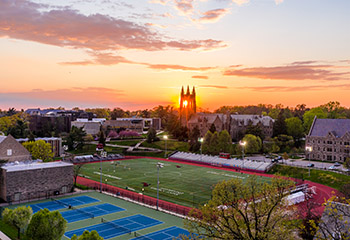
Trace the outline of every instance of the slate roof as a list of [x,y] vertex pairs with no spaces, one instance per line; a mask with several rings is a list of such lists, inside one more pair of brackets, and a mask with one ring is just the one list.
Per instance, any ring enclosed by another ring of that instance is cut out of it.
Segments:
[[325,137],[326,136],[331,132],[334,136],[338,137],[342,137],[343,136],[348,132],[350,132],[350,119],[321,119],[315,118],[311,130],[310,128],[309,136],[321,137]]
[[237,121],[242,121],[244,122],[244,126],[247,126],[249,123],[250,120],[254,126],[260,122],[265,126],[269,126],[271,121],[274,122],[274,121],[270,116],[254,115],[243,115],[233,114],[232,113],[231,118]]

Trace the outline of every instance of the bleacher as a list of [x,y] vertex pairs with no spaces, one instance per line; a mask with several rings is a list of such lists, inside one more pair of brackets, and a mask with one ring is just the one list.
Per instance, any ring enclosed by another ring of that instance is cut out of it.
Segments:
[[221,158],[217,156],[213,156],[204,154],[198,154],[178,151],[173,154],[168,158],[170,159],[177,160],[181,160],[206,164],[215,166],[219,166],[232,168],[248,170],[260,172],[266,172],[273,165],[269,162],[255,161],[245,158],[244,161],[240,159],[227,159]]
[[64,160],[70,162],[74,164],[81,163],[87,163],[99,161],[106,161],[113,160],[124,159],[124,156],[120,154],[109,154],[105,157],[89,155],[80,156],[76,156],[72,159],[66,159]]

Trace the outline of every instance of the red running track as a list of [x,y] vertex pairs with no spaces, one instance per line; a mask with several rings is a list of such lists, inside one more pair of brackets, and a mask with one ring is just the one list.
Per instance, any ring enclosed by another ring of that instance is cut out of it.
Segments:
[[[339,193],[336,189],[317,183],[312,182],[307,180],[302,182],[305,183],[310,187],[316,186],[316,195],[313,196],[313,202],[316,203],[317,207],[314,207],[314,214],[321,215],[324,209],[323,203],[327,200],[333,196],[339,195]],[[223,170],[235,172],[240,172],[243,174],[247,174],[268,177],[275,177],[275,175],[264,173],[256,172],[252,172],[248,170],[238,170],[230,168],[213,166],[210,165],[197,163],[174,160],[167,159],[154,157],[132,156],[127,156],[123,159],[109,160],[112,161],[120,161],[133,159],[148,158],[158,160],[184,164],[203,167]],[[99,182],[88,179],[82,177],[78,177],[77,181],[79,184],[88,186],[92,184],[99,184]],[[128,191],[111,185],[103,184],[103,188],[109,188],[115,191]],[[173,206],[177,206],[181,207],[186,208],[185,211],[188,212],[191,208],[186,207],[175,204]],[[173,205],[172,203],[161,200],[158,201],[164,204],[169,204]],[[143,196],[152,199],[156,202],[156,199],[148,196]],[[302,209],[304,203],[301,203],[299,209]],[[127,192],[134,193],[134,192],[129,191]]]

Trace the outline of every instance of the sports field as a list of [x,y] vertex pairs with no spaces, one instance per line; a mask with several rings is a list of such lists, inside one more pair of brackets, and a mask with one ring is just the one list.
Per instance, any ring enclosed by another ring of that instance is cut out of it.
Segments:
[[[157,163],[160,162],[165,166],[159,170],[159,177],[160,181],[159,190],[159,198],[163,200],[179,204],[185,206],[196,207],[200,204],[206,203],[211,197],[211,193],[214,186],[220,181],[235,178],[245,181],[250,176],[236,171],[228,171],[206,167],[196,166],[188,164],[182,164],[169,161],[163,161],[146,158],[118,161],[102,162],[102,178],[104,183],[137,192],[142,193],[149,196],[156,197],[157,191]],[[80,176],[88,178],[96,181],[100,181],[100,163],[92,163],[83,165],[80,171]],[[270,178],[259,176],[260,181],[266,182],[270,182]]]
[[152,240],[165,239],[171,240],[176,238],[182,234],[188,235],[189,233],[184,228],[183,223],[183,219],[132,203],[107,195],[96,192],[92,192],[64,197],[57,200],[49,199],[30,203],[8,206],[11,208],[15,208],[21,205],[31,206],[34,213],[42,209],[46,208],[51,211],[58,210],[67,221],[67,228],[62,240],[70,239],[75,234],[79,236],[86,230],[90,231],[95,230],[105,239],[111,240],[138,239]]

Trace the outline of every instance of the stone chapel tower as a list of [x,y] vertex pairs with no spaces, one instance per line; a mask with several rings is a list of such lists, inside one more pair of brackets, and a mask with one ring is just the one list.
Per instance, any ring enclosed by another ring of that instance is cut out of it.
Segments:
[[188,121],[190,118],[192,114],[196,113],[196,95],[195,88],[194,86],[191,94],[190,91],[189,86],[187,86],[187,90],[185,95],[184,90],[183,86],[181,90],[180,103],[180,107],[179,111],[180,121],[183,126],[187,126]]

